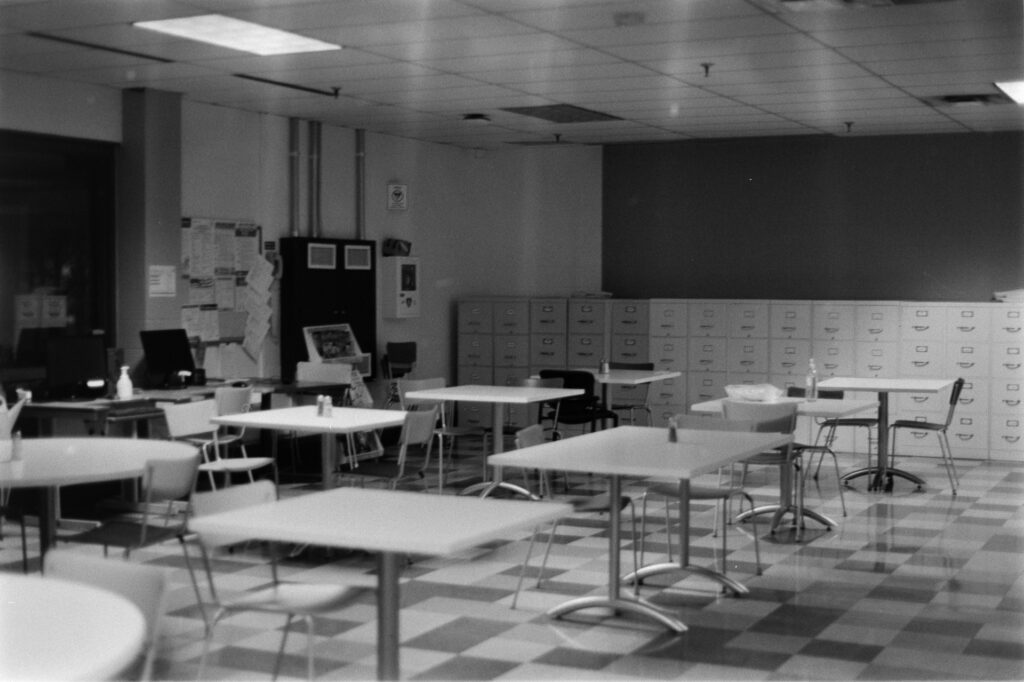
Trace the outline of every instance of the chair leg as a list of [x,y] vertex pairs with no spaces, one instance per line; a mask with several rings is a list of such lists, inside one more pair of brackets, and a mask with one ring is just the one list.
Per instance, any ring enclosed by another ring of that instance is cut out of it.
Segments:
[[553,538],[558,527],[558,521],[556,520],[551,527],[545,549],[540,571],[537,578],[536,587],[540,587],[541,582],[543,575],[553,542]]
[[530,540],[525,558],[522,562],[516,588],[511,605],[511,609],[515,609],[520,591],[523,583],[528,562],[531,557],[537,534],[539,532],[539,528],[535,528]]
[[952,491],[952,495],[956,496],[959,480],[953,460],[948,437],[944,431],[937,434],[939,440],[941,455],[945,466],[948,479],[949,479]]
[[291,626],[292,620],[292,614],[287,614],[285,626],[283,630],[282,636],[277,656],[275,660],[275,665],[273,670],[272,679],[276,680],[280,672],[280,667]]

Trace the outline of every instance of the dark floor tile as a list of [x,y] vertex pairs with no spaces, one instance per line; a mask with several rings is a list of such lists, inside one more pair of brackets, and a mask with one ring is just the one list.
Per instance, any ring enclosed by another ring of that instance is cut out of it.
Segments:
[[409,678],[415,680],[491,680],[501,677],[519,665],[518,663],[482,658],[458,656],[442,664]]
[[574,648],[558,647],[536,658],[533,662],[544,664],[577,668],[584,670],[600,670],[619,658],[619,654],[614,654],[591,651]]
[[868,663],[874,660],[885,648],[881,646],[866,645],[840,641],[828,640],[812,640],[798,653],[805,655],[823,658],[830,658],[863,663]]
[[[1013,642],[993,640],[978,639],[974,639],[967,646],[964,652],[967,655],[975,655],[979,656],[1003,658],[1021,661],[1024,663],[1024,642]],[[1024,666],[1021,671],[1024,672]]]
[[983,624],[962,620],[927,618],[913,618],[904,628],[905,631],[955,637],[968,638],[974,637],[981,628]]
[[[1024,554],[1024,537],[1005,534],[998,534],[989,539],[981,549],[985,551],[992,551],[1009,552],[1017,554]],[[1004,521],[1000,521],[998,525],[1003,525]]]
[[403,643],[404,646],[456,653],[463,651],[508,630],[513,624],[468,617],[463,617],[447,623]]
[[844,612],[842,610],[790,604],[783,604],[750,627],[750,631],[793,636],[814,637],[824,629],[842,616]]

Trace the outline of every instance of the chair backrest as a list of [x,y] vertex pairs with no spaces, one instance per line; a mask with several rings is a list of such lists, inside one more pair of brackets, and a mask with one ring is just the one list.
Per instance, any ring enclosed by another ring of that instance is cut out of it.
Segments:
[[347,363],[334,363],[299,361],[296,366],[295,381],[334,383],[350,383],[352,374],[352,365]]
[[194,489],[201,457],[199,448],[182,444],[184,449],[181,457],[152,459],[147,462],[143,483],[144,494],[147,502],[166,502],[188,497]]
[[135,604],[143,615],[146,625],[146,643],[140,679],[150,680],[169,584],[168,570],[121,560],[103,558],[65,549],[51,549],[46,553],[44,561],[44,576],[93,586],[119,594]]
[[190,437],[207,436],[212,437],[218,427],[209,420],[218,415],[217,401],[212,399],[162,405],[170,438],[177,439]]
[[724,419],[731,421],[736,420],[747,422],[755,422],[753,431],[791,434],[795,430],[797,418],[798,402],[755,402],[726,399],[722,401]]
[[248,386],[242,387],[219,387],[214,390],[214,399],[217,405],[217,415],[223,415],[245,413],[249,411],[251,406],[252,392],[252,388]]
[[439,407],[435,405],[430,408],[408,411],[405,417],[399,441],[403,449],[411,445],[423,445],[431,443],[437,421]]
[[[844,391],[840,390],[821,390],[819,389],[817,393],[817,397],[824,399],[836,399],[840,400],[844,398]],[[794,386],[789,386],[786,390],[786,397],[806,397],[806,390],[804,387]]]
[[551,378],[529,377],[522,381],[522,385],[527,387],[552,388],[563,388],[563,380],[560,378]]
[[581,389],[585,392],[582,396],[563,399],[563,402],[577,401],[590,402],[595,394],[595,378],[591,372],[583,370],[570,370],[544,369],[539,372],[539,376],[543,379],[556,378],[561,379],[563,388],[576,389]]
[[541,424],[535,424],[519,430],[515,432],[515,445],[516,449],[520,449],[533,446],[538,445],[544,442],[544,432]]
[[[642,384],[626,386],[613,384],[610,388],[610,400],[614,404],[642,406],[647,404],[651,383],[643,383]],[[640,370],[654,371],[654,362],[609,362],[609,369]]]
[[[252,483],[234,485],[211,491],[194,493],[192,500],[192,514],[196,517],[239,509],[275,501],[278,497],[274,485],[270,480],[259,480]],[[199,538],[201,545],[210,548],[232,544],[246,540],[246,537],[228,536],[204,533]]]
[[419,399],[408,399],[405,394],[410,391],[444,388],[447,384],[446,380],[442,377],[433,377],[421,379],[398,379],[396,382],[398,390],[400,405],[403,410],[415,409],[416,407],[437,405],[442,401]]
[[947,413],[947,417],[945,422],[947,427],[951,424],[954,414],[954,412],[965,384],[965,380],[961,377],[954,382],[950,395],[949,404],[949,409]]
[[385,346],[385,353],[382,362],[386,378],[391,379],[400,377],[410,372],[413,368],[417,359],[417,342],[387,342]]

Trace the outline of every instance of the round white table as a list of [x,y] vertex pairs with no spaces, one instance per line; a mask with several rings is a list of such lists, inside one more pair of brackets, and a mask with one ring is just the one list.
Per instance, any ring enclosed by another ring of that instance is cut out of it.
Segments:
[[118,594],[90,586],[56,579],[12,574],[0,574],[0,680],[96,680],[113,678],[121,674],[142,650],[146,628],[144,617],[136,606]]
[[40,542],[43,555],[55,538],[57,518],[57,491],[60,486],[135,478],[142,477],[148,460],[195,456],[195,447],[185,443],[144,439],[93,437],[74,438],[26,438],[21,442],[22,460],[18,462],[0,462],[0,488],[38,488],[42,495],[40,510]]

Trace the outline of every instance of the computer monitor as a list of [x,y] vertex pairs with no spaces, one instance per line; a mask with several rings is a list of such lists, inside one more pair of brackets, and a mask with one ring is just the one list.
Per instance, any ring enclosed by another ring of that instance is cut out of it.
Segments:
[[164,329],[139,331],[145,357],[146,377],[147,386],[155,388],[178,385],[182,383],[179,378],[179,372],[186,371],[190,373],[195,372],[195,365],[188,337],[184,329]]
[[97,334],[86,335],[50,337],[46,343],[47,394],[50,399],[89,399],[102,397],[107,394],[108,382],[107,350],[104,336]]

